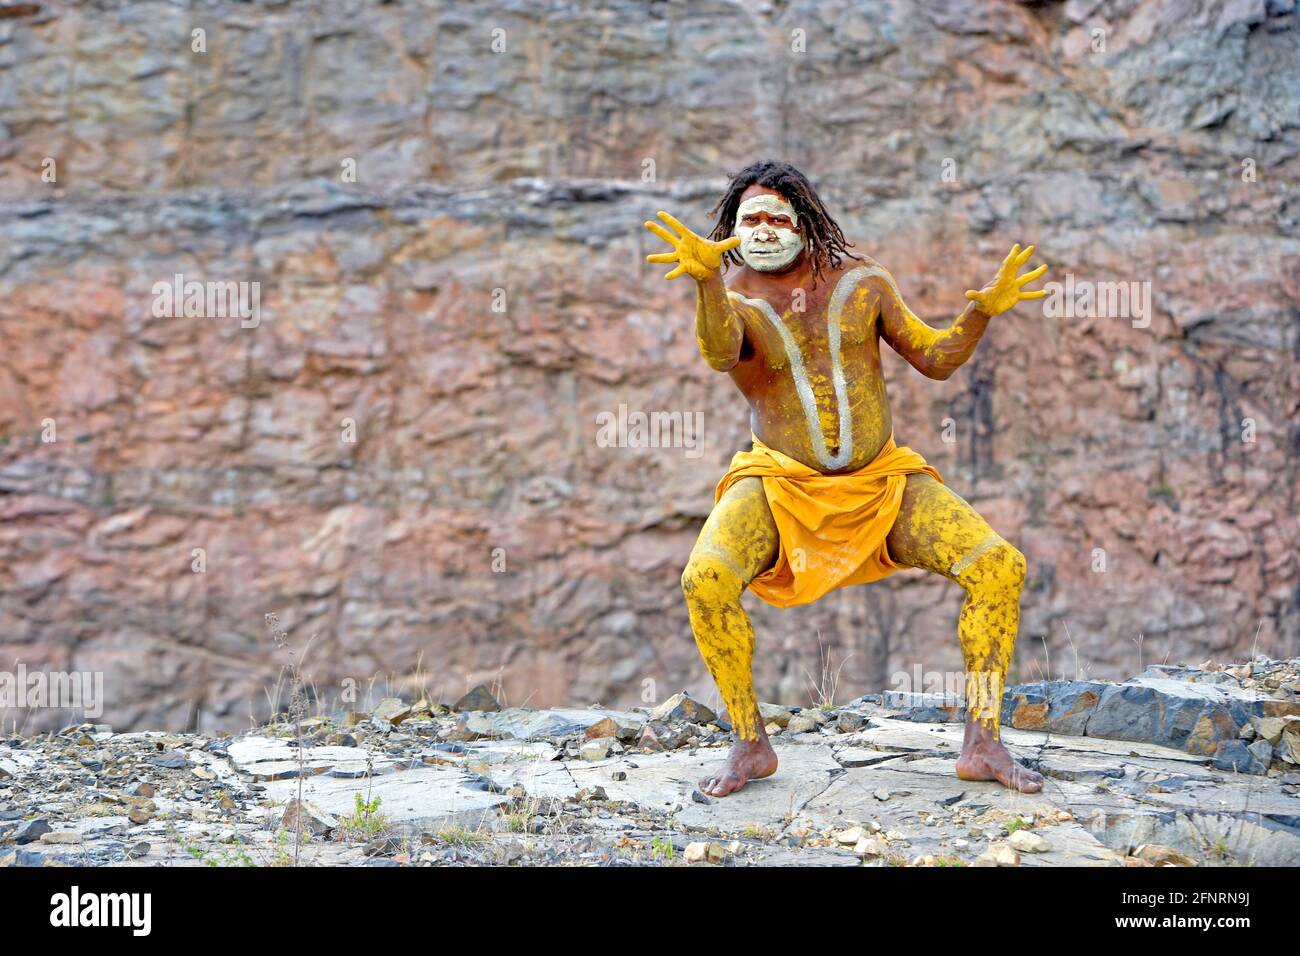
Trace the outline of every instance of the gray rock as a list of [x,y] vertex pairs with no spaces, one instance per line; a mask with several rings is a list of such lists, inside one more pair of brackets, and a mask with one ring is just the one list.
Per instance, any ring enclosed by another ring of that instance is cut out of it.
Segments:
[[325,836],[339,827],[338,817],[325,812],[305,798],[301,803],[295,798],[287,804],[281,818],[280,827],[296,833],[300,821],[304,831],[314,836]]
[[814,720],[801,714],[792,716],[785,729],[788,734],[803,734],[816,732],[819,728],[819,724]]
[[642,729],[646,723],[646,718],[633,715],[614,714],[604,717],[585,729],[585,735],[590,738],[612,737],[625,742],[635,741],[640,735]]
[[1237,739],[1241,728],[1254,716],[1264,716],[1277,702],[1259,693],[1226,686],[1162,678],[1136,678],[1123,684],[1107,686],[1087,724],[1086,734],[1114,739],[1143,741],[1186,750],[1190,753],[1210,756],[1226,742],[1241,744]]
[[637,743],[637,748],[655,750],[674,750],[684,745],[690,737],[690,732],[686,727],[674,726],[660,722],[651,722],[646,725]]
[[[287,740],[256,735],[250,735],[234,740],[227,749],[230,761],[237,770],[261,781],[283,780],[299,776],[299,748],[292,747]],[[388,756],[358,747],[321,746],[301,748],[302,772],[308,776],[324,773],[334,776],[359,777],[369,774],[382,774],[393,769],[394,763]]]
[[487,685],[480,684],[471,689],[452,705],[452,709],[459,712],[470,711],[493,712],[502,708]]
[[979,867],[1012,867],[1020,865],[1021,860],[1019,855],[1011,845],[1003,843],[998,843],[992,845],[977,858],[973,865]]
[[860,729],[866,724],[867,718],[862,714],[850,711],[843,711],[838,714],[836,728],[839,733],[851,733]]
[[1021,829],[1011,833],[1007,842],[1013,849],[1020,853],[1047,853],[1051,848],[1051,844],[1042,836],[1030,830]]
[[50,833],[52,829],[46,819],[38,818],[22,823],[13,834],[13,839],[16,844],[22,845],[38,841],[46,834]]
[[597,735],[616,736],[625,740],[634,740],[647,721],[643,716],[614,710],[561,708],[542,710],[526,708],[508,708],[497,713],[484,716],[494,736],[532,741],[583,734],[607,721],[611,732]]
[[580,755],[583,760],[592,761],[607,759],[613,752],[617,742],[612,736],[585,741],[580,748]]
[[1300,722],[1293,722],[1288,724],[1288,728],[1279,738],[1275,750],[1278,757],[1287,763],[1300,766]]
[[765,726],[769,724],[774,724],[784,729],[792,717],[792,711],[788,708],[780,705],[769,703],[759,703],[759,709],[760,717]]
[[661,722],[690,722],[700,724],[714,723],[718,716],[709,708],[695,700],[685,693],[677,693],[653,709],[650,714],[651,721]]
[[[1252,717],[1249,726],[1258,736],[1272,745],[1277,744],[1288,722],[1285,718],[1277,717]],[[1243,733],[1248,729],[1243,726]]]
[[444,735],[447,740],[458,741],[472,741],[495,738],[502,735],[491,715],[487,713],[475,711],[458,714],[455,725]]
[[1266,767],[1273,760],[1273,748],[1268,741],[1261,739],[1249,744],[1247,748],[1255,757],[1258,761]]
[[1213,757],[1213,766],[1219,769],[1254,775],[1263,774],[1267,772],[1267,761],[1261,761],[1257,753],[1238,740],[1230,740],[1220,744]]
[[1108,684],[1092,681],[1071,680],[1067,681],[1048,681],[1017,685],[1006,689],[1003,699],[1002,718],[1004,725],[1025,730],[1037,730],[1061,734],[1082,735]]
[[398,698],[385,698],[374,708],[371,714],[372,718],[384,721],[390,724],[399,724],[412,713],[410,706],[405,704]]
[[897,716],[902,719],[927,723],[959,722],[964,720],[965,708],[961,698],[946,694],[909,692],[904,691],[886,691],[882,696],[885,709],[898,712]]

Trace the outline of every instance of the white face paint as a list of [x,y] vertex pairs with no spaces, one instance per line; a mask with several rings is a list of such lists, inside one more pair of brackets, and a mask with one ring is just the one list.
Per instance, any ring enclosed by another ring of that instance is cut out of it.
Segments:
[[755,271],[778,271],[793,262],[805,245],[803,237],[793,229],[763,224],[755,227],[744,225],[744,216],[759,212],[788,217],[791,223],[797,227],[797,216],[792,206],[787,202],[771,194],[762,194],[748,199],[741,203],[737,211],[734,234],[742,239],[739,251],[744,262]]

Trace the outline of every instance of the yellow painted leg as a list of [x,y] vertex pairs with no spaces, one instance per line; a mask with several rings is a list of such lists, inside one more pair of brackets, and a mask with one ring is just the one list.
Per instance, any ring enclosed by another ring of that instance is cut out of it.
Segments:
[[886,542],[893,560],[942,575],[959,584],[966,593],[957,628],[966,671],[967,734],[957,773],[968,779],[995,779],[1030,793],[1041,788],[1042,777],[1014,763],[999,742],[1002,693],[1018,630],[1021,592],[1027,568],[1023,555],[994,531],[963,498],[925,474],[909,475],[900,514]]
[[738,739],[754,741],[759,735],[757,703],[752,683],[752,662],[755,640],[752,626],[739,601],[745,586],[774,561],[779,538],[759,478],[744,478],[735,484],[715,506],[704,526],[681,579],[696,643],[719,689]]

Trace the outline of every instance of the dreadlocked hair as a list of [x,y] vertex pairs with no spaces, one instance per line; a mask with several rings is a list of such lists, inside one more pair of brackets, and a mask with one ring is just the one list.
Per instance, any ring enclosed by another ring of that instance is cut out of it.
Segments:
[[[837,267],[844,257],[856,259],[862,258],[848,251],[853,244],[846,241],[841,228],[829,214],[810,181],[795,167],[786,162],[763,160],[751,164],[733,177],[724,196],[710,212],[717,215],[717,222],[709,238],[717,242],[732,237],[741,195],[751,186],[756,184],[779,192],[791,203],[798,217],[798,225],[805,240],[812,267],[814,285],[824,269]],[[738,266],[743,261],[734,249],[724,254],[724,263]]]

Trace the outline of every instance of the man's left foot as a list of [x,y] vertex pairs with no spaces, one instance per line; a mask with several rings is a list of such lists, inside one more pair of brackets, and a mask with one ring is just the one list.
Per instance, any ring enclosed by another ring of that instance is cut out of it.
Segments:
[[1036,793],[1042,789],[1043,776],[1017,763],[999,739],[981,734],[975,734],[972,740],[972,729],[968,726],[966,742],[956,765],[957,777],[970,781],[997,781],[1009,788],[1026,793]]

